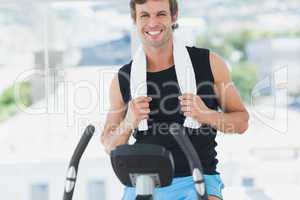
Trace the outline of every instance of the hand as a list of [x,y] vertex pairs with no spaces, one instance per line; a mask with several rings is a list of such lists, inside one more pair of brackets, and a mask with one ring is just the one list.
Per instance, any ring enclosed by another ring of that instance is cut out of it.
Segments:
[[150,97],[138,97],[136,98],[131,100],[128,104],[128,108],[127,113],[125,118],[126,122],[128,122],[130,126],[133,130],[137,128],[141,120],[150,118],[149,117],[150,110],[149,106],[149,102],[153,99]]
[[207,113],[211,111],[205,104],[203,101],[200,97],[200,96],[192,94],[193,93],[185,93],[178,97],[179,101],[180,99],[181,111],[182,111],[184,116],[189,117],[191,117],[198,121],[198,122],[202,123],[205,121],[202,121]]

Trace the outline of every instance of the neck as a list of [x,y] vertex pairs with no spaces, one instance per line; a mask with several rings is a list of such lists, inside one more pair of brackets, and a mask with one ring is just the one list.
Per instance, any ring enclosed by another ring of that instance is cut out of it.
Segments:
[[173,40],[169,40],[166,45],[165,45],[161,47],[146,47],[144,46],[145,53],[147,58],[147,70],[150,71],[159,71],[171,66],[174,65],[173,52]]

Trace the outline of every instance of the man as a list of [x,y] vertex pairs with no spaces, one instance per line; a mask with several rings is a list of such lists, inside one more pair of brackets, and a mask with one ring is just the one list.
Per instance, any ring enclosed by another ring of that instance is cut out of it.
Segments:
[[[216,144],[215,139],[217,130],[226,133],[244,133],[248,127],[248,114],[241,100],[238,92],[232,83],[227,65],[219,56],[205,49],[187,47],[195,72],[197,86],[197,95],[187,93],[181,94],[175,74],[173,52],[173,32],[176,27],[178,12],[177,0],[130,0],[131,14],[141,40],[147,60],[147,97],[139,97],[131,100],[130,91],[130,71],[132,62],[122,67],[112,81],[110,91],[110,102],[111,106],[101,138],[102,143],[108,153],[117,146],[128,142],[132,133],[136,139],[136,143],[152,143],[164,146],[173,153],[175,168],[175,177],[170,187],[156,189],[156,195],[158,199],[196,199],[196,194],[186,158],[172,136],[168,132],[168,125],[174,123],[183,124],[184,118],[190,116],[203,125],[197,130],[189,130],[189,136],[201,160],[204,170],[206,187],[210,200],[222,199],[221,191],[223,187],[223,183],[216,169],[217,162],[215,148]],[[149,131],[138,131],[137,128],[142,119],[148,119]],[[123,199],[134,199],[134,188],[125,188]]]

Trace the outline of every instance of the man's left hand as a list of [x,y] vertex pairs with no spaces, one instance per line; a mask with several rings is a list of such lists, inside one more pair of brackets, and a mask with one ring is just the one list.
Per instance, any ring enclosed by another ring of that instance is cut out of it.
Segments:
[[185,93],[178,97],[181,107],[181,111],[182,111],[184,116],[189,117],[191,117],[195,119],[199,122],[201,123],[204,121],[200,120],[205,118],[203,117],[207,117],[207,114],[212,111],[212,110],[207,107],[203,101],[200,96],[190,93]]

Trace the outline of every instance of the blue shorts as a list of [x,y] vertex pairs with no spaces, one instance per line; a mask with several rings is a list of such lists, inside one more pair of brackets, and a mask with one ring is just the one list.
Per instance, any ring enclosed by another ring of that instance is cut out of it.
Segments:
[[[156,188],[155,191],[155,199],[164,200],[193,200],[197,199],[197,197],[196,192],[194,188],[194,184],[192,176],[187,176],[185,177],[180,177],[174,178],[171,185],[166,187],[160,188]],[[222,194],[222,190],[224,187],[224,185],[219,175],[204,175],[205,183],[208,195],[215,196],[221,199],[223,199]],[[135,200],[135,188],[131,187],[125,187],[123,196],[122,200]]]

